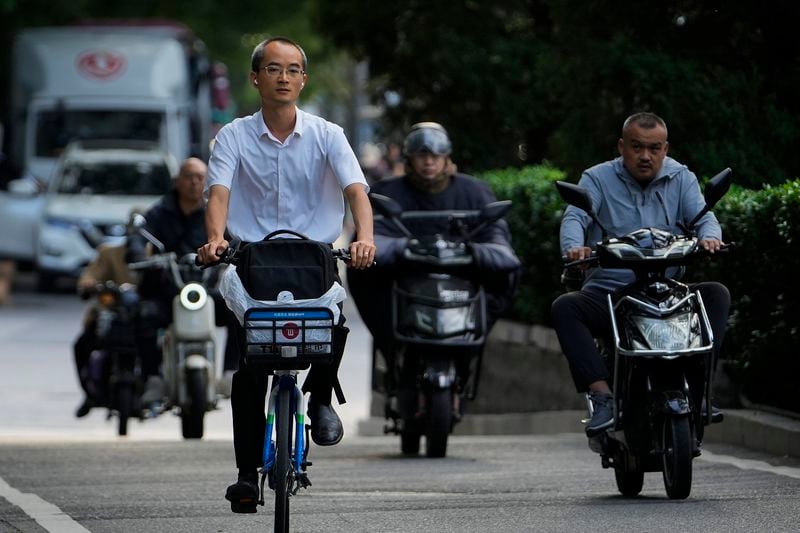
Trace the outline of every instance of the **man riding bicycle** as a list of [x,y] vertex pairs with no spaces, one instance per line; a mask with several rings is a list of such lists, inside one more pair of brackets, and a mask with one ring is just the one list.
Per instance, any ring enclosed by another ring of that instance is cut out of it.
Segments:
[[[221,129],[216,137],[209,164],[208,190],[209,194],[206,216],[208,243],[197,250],[202,263],[218,261],[229,245],[225,231],[247,242],[259,241],[275,230],[286,229],[300,233],[315,241],[333,243],[342,231],[345,197],[352,212],[357,235],[350,245],[351,266],[360,270],[372,264],[375,253],[371,209],[367,195],[368,187],[358,162],[340,127],[297,108],[296,102],[307,80],[307,62],[305,53],[299,45],[287,38],[275,37],[256,45],[252,55],[250,81],[261,96],[261,109],[253,115],[235,120]],[[233,378],[231,399],[233,414],[235,455],[239,472],[237,482],[227,488],[226,498],[233,503],[258,498],[257,470],[261,463],[265,423],[266,371],[248,366],[242,357],[239,369]],[[341,421],[330,404],[340,359],[327,366],[312,366],[303,388],[311,394],[308,410],[312,441],[321,446],[338,444],[344,435]]]

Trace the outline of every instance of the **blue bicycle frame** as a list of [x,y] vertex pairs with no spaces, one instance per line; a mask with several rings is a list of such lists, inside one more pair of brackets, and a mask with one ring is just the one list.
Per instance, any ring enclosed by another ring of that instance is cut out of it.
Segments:
[[297,370],[286,370],[282,371],[276,371],[274,375],[278,382],[277,386],[273,386],[269,398],[268,403],[264,446],[262,460],[266,472],[274,465],[276,457],[276,448],[272,437],[276,422],[276,410],[279,405],[279,393],[283,390],[290,389],[292,392],[290,413],[294,413],[295,421],[295,427],[294,452],[292,458],[292,464],[296,477],[302,473],[304,459],[307,455],[307,450],[305,439],[305,401],[303,393],[297,384]]

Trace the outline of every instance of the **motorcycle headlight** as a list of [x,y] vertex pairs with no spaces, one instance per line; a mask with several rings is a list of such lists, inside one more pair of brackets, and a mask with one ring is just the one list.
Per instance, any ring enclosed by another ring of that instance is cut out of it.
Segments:
[[192,311],[200,309],[207,303],[207,293],[204,287],[197,283],[189,283],[183,287],[180,293],[180,303],[188,310]]
[[688,312],[665,318],[660,318],[634,315],[630,318],[636,326],[643,339],[650,346],[645,346],[639,341],[633,339],[633,347],[637,349],[644,349],[674,351],[683,350],[699,346],[701,342],[699,320],[696,313]]
[[115,306],[117,302],[117,298],[114,292],[110,291],[101,291],[97,296],[97,301],[101,306],[106,308],[110,308]]
[[470,311],[470,307],[466,306],[449,308],[438,310],[438,325],[440,333],[446,335],[457,333],[474,328],[474,321],[471,320]]
[[413,313],[413,321],[414,327],[417,331],[435,335],[442,335],[447,336],[475,328],[474,319],[469,306],[467,306],[437,309],[425,306],[415,306]]

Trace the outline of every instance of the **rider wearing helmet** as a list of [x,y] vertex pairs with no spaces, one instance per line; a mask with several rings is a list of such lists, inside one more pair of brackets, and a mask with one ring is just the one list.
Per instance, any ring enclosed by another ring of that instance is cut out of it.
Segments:
[[[406,211],[478,210],[497,199],[487,184],[471,176],[458,172],[451,158],[452,144],[445,127],[435,122],[420,122],[412,126],[403,144],[406,174],[402,176],[384,179],[372,185],[371,192],[392,198]],[[374,224],[375,241],[377,246],[376,267],[369,270],[348,269],[348,281],[352,295],[361,315],[379,347],[390,340],[392,336],[390,314],[392,272],[401,258],[408,241],[390,221],[378,218]],[[470,242],[474,263],[480,271],[487,297],[488,322],[490,326],[509,304],[515,290],[520,263],[510,243],[510,235],[506,221],[502,219],[490,225]],[[423,233],[448,233],[448,227],[432,227],[428,219]],[[413,221],[406,224],[414,234]]]

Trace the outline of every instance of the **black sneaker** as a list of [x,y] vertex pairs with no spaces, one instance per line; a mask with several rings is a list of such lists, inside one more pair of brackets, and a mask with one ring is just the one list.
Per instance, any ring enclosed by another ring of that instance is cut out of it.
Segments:
[[593,437],[601,433],[613,425],[614,421],[613,406],[613,398],[612,394],[608,393],[591,392],[589,396],[592,403],[593,411],[592,417],[587,423],[585,429],[587,436]]
[[87,416],[93,407],[95,407],[95,403],[90,397],[86,397],[83,402],[78,408],[75,413],[76,418],[81,418]]
[[259,492],[258,487],[258,474],[254,473],[239,474],[237,482],[227,487],[225,498],[231,502],[231,511],[235,513],[257,513],[257,504]]

